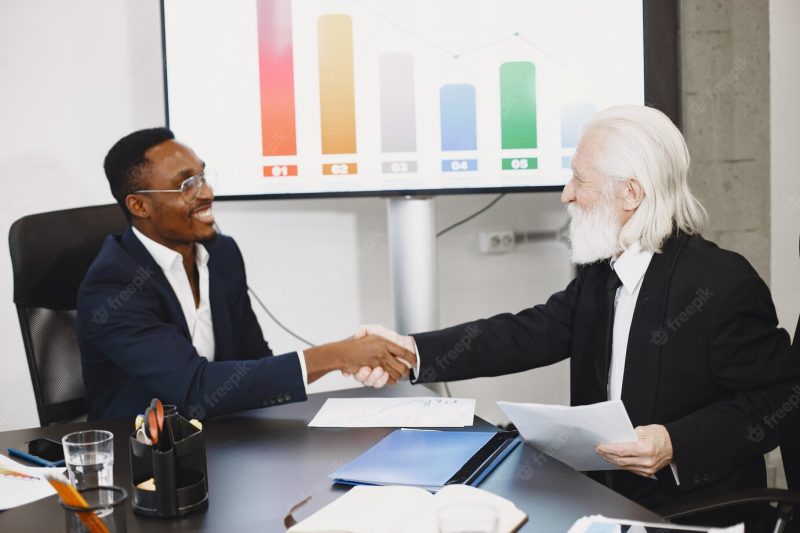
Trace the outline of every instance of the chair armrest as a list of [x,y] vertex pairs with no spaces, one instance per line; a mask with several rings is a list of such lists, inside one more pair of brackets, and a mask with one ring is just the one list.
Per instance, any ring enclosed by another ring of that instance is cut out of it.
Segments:
[[791,516],[795,507],[800,505],[800,492],[796,492],[782,489],[752,489],[733,492],[715,497],[708,498],[699,502],[692,502],[687,504],[670,506],[658,510],[660,515],[669,520],[675,519],[715,510],[736,506],[754,503],[777,503],[779,517],[787,521]]

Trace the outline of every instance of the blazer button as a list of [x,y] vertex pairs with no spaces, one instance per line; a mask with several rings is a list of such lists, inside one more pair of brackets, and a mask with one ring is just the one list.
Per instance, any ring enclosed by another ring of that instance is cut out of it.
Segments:
[[284,396],[285,401],[290,401],[292,400],[292,396],[291,393],[286,393]]
[[701,475],[695,475],[693,478],[693,480],[694,484],[698,484],[701,483],[702,479],[700,476]]
[[710,481],[711,477],[709,474],[704,474],[702,477],[703,481],[706,482]]
[[277,401],[275,397],[271,397],[269,401],[270,406],[272,406],[276,405]]

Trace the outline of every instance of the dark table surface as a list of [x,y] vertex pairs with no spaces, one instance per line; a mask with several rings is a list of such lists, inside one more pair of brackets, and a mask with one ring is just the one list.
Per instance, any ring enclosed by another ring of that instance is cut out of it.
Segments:
[[[229,533],[236,531],[283,532],[283,520],[293,506],[309,496],[313,497],[295,516],[299,520],[341,495],[345,489],[331,486],[328,474],[365,451],[393,429],[387,428],[307,428],[308,424],[327,397],[401,396],[424,396],[434,394],[425,388],[403,384],[383,389],[355,389],[311,396],[307,402],[245,412],[206,421],[204,425],[209,483],[209,509],[179,519],[156,519],[134,515],[127,501],[127,531],[217,531]],[[660,522],[660,517],[528,445],[518,446],[479,486],[512,501],[530,517],[522,532],[564,532],[581,516],[594,514]],[[127,418],[0,432],[0,449],[4,454],[9,447],[23,448],[25,442],[43,436],[58,440],[68,432],[91,428],[111,430],[115,436],[114,481],[131,493],[130,461],[127,437],[132,430],[133,420]],[[64,513],[53,496],[25,506],[0,512],[0,533],[63,531]],[[477,418],[473,429],[495,429],[491,425]]]

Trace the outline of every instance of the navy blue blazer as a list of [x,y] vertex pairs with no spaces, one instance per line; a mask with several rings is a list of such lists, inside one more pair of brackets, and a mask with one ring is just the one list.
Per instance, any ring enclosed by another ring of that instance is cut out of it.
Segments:
[[243,259],[234,239],[220,235],[208,245],[209,292],[215,339],[215,357],[212,363],[197,354],[178,300],[161,269],[129,227],[122,235],[109,235],[78,289],[77,330],[89,419],[131,415],[143,412],[153,397],[174,405],[187,417],[202,418],[241,410],[306,400],[306,394],[297,352],[275,357],[264,338],[248,297]]

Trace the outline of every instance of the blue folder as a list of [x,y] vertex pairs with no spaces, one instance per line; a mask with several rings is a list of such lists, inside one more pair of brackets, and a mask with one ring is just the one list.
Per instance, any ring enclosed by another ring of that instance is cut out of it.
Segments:
[[330,475],[334,482],[353,485],[406,485],[422,487],[433,492],[448,484],[457,483],[476,485],[522,440],[515,432],[442,431],[402,429],[393,432],[354,460]]

